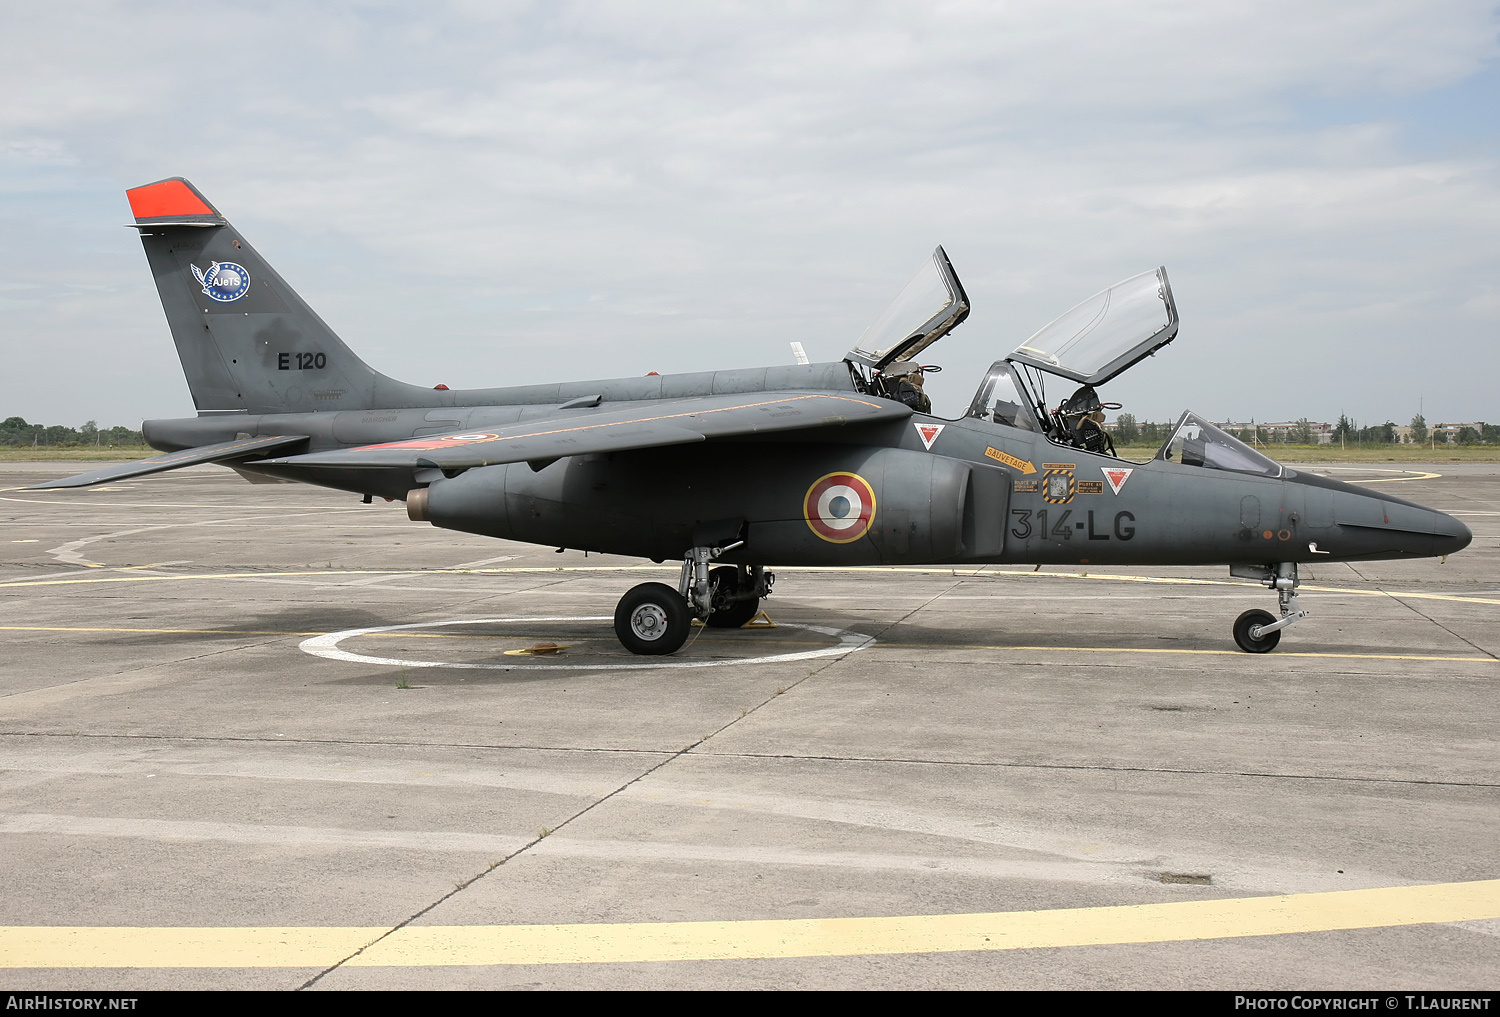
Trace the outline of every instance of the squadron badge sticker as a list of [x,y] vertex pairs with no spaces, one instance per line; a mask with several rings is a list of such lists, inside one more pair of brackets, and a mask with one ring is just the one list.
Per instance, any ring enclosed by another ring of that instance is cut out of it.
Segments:
[[240,265],[230,262],[215,262],[205,270],[190,264],[193,274],[202,288],[202,292],[215,302],[226,303],[233,302],[245,296],[250,287],[250,278],[247,271]]
[[1045,463],[1043,475],[1041,479],[1043,500],[1052,504],[1067,504],[1072,502],[1077,492],[1077,484],[1074,471],[1076,464],[1059,464]]
[[872,526],[876,508],[875,494],[868,482],[858,475],[840,472],[826,475],[811,485],[804,498],[804,516],[809,526],[821,539],[835,543],[850,543],[864,536]]

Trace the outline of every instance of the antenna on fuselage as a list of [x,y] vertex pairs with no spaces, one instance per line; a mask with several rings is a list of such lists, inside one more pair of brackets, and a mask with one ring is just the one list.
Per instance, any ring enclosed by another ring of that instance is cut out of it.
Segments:
[[795,363],[799,365],[808,365],[810,361],[801,342],[791,340],[790,345]]

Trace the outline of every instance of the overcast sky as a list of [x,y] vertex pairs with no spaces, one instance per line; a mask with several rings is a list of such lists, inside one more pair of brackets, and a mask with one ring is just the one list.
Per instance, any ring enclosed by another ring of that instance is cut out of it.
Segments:
[[1117,280],[1165,263],[1183,319],[1178,341],[1104,389],[1142,419],[1167,419],[1188,406],[1218,419],[1409,420],[1421,400],[1428,420],[1500,420],[1500,17],[1495,4],[1453,0],[912,3],[528,3],[158,4],[4,4],[0,29],[0,411],[44,423],[127,423],[194,412],[122,191],[176,174],[194,181],[350,345],[379,370],[414,383],[471,387],[786,363],[794,339],[816,360],[840,359],[937,243],[945,246],[974,304],[969,321],[923,357],[947,368],[931,385],[938,413],[959,414],[985,367],[1074,303]]

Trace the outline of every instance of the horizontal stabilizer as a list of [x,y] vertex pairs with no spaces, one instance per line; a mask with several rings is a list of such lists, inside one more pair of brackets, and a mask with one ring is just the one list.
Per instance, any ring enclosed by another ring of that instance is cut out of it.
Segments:
[[492,428],[271,460],[271,465],[365,468],[394,467],[456,469],[526,461],[544,461],[570,456],[656,447],[738,437],[906,419],[913,410],[892,400],[853,394],[782,392],[697,397],[600,411],[586,411]]
[[307,436],[297,435],[277,436],[241,439],[182,450],[142,460],[113,464],[94,471],[63,479],[29,486],[25,490],[40,490],[83,487],[125,478],[146,475],[192,465],[242,459],[307,441]]

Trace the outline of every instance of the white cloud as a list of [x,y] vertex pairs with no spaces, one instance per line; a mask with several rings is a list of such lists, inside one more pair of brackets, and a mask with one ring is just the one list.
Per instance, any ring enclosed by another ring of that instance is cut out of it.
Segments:
[[[839,357],[935,242],[946,244],[976,303],[972,320],[937,350],[949,364],[934,393],[956,409],[982,366],[1090,291],[1166,261],[1184,312],[1183,339],[1123,386],[1144,416],[1163,417],[1191,399],[1208,413],[1399,415],[1410,384],[1453,400],[1452,416],[1495,416],[1489,385],[1434,362],[1407,363],[1414,333],[1440,332],[1451,347],[1490,362],[1500,202],[1494,147],[1442,153],[1410,151],[1384,101],[1463,82],[1496,56],[1496,15],[1490,4],[1383,3],[632,4],[456,4],[417,15],[401,4],[206,10],[194,4],[38,5],[0,41],[0,160],[0,244],[4,282],[49,281],[88,261],[114,294],[60,315],[43,303],[10,308],[8,335],[57,335],[56,350],[131,334],[146,379],[128,391],[69,365],[67,390],[39,392],[19,380],[0,382],[5,411],[52,420],[187,412],[170,347],[140,255],[119,234],[123,187],[178,173],[195,179],[359,351],[388,373],[469,385],[592,375],[784,362],[789,338],[821,357]],[[1318,122],[1303,109],[1308,100],[1352,100],[1376,112],[1354,123]],[[1243,368],[1247,359],[1283,365],[1270,385]]]

